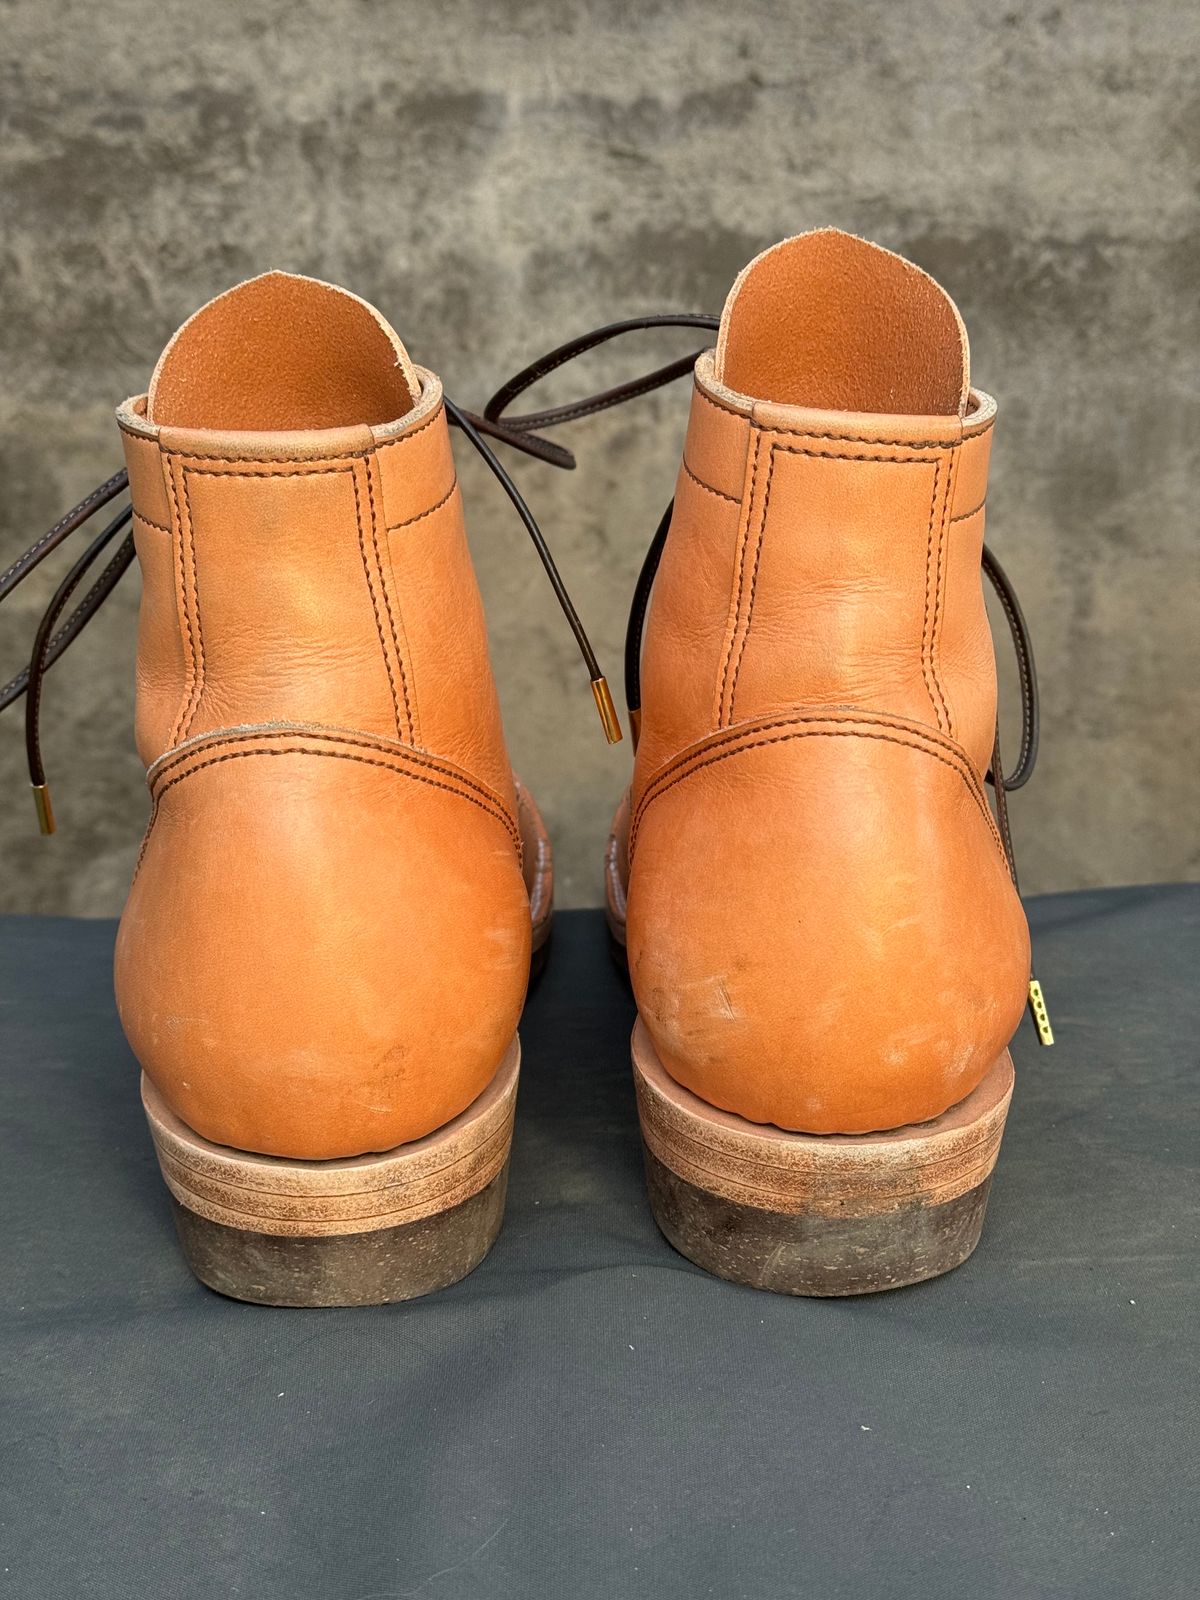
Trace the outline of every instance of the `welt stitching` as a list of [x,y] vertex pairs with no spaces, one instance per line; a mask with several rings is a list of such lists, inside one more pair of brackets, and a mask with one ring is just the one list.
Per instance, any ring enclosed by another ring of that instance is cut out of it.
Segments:
[[729,720],[733,721],[737,687],[750,633],[762,552],[764,547],[770,499],[776,455],[776,448],[773,442],[769,447],[767,476],[763,504],[747,605],[745,630],[742,635],[729,695]]
[[[387,579],[383,567],[378,538],[378,520],[376,514],[371,471],[368,464],[364,469],[366,479],[372,542],[381,587],[384,599],[403,690],[408,733],[416,743],[416,731],[415,720],[410,702],[409,688],[404,656],[400,648]],[[391,553],[389,548],[389,567]]]
[[740,497],[726,493],[714,487],[703,480],[693,471],[685,456],[680,462],[687,477],[698,486],[710,494],[734,505],[740,505]]
[[186,468],[181,468],[181,476],[184,504],[186,512],[189,565],[191,577],[191,609],[195,618],[195,638],[198,661],[197,677],[193,688],[192,699],[186,722],[180,732],[185,736],[193,722],[203,694],[206,674],[206,667],[199,602],[193,516],[188,485]]
[[203,769],[235,759],[259,755],[278,756],[295,754],[353,761],[387,770],[452,794],[473,804],[501,823],[514,841],[519,859],[522,853],[520,838],[507,814],[486,804],[480,799],[449,783],[443,783],[410,771],[394,763],[333,750],[315,750],[299,746],[278,749],[229,751],[192,766],[167,782],[155,795],[151,814],[134,869],[134,878],[140,869],[163,798],[171,788]]
[[363,535],[360,494],[356,475],[351,468],[342,470],[350,470],[355,506],[357,534],[361,557],[369,591],[380,644],[392,698],[398,736],[401,732],[400,708],[391,661],[385,642],[379,608]]
[[[968,781],[978,799],[984,800],[984,791],[978,775],[961,748],[937,728],[907,725],[891,715],[863,712],[844,716],[818,712],[805,715],[782,716],[769,721],[735,727],[704,745],[704,750],[724,750],[737,745],[748,736],[768,733],[781,728],[793,728],[800,724],[815,724],[854,727],[868,726],[894,730],[935,745],[954,760],[965,763],[969,774]],[[635,810],[635,821],[659,786],[676,773],[686,776],[689,765],[699,753],[693,750],[668,763],[653,776]]]
[[157,784],[160,777],[193,759],[201,748],[210,749],[248,742],[264,742],[270,739],[296,736],[312,740],[324,740],[341,746],[372,751],[393,761],[407,762],[439,773],[448,780],[473,790],[487,807],[496,808],[508,816],[498,795],[465,773],[449,772],[434,759],[414,750],[391,753],[380,749],[377,742],[333,732],[326,733],[307,731],[254,729],[241,733],[228,733],[206,740],[204,744],[165,758],[151,781],[151,787]]
[[901,739],[893,734],[864,732],[860,729],[829,729],[807,728],[740,745],[722,751],[694,765],[653,794],[644,797],[631,830],[630,851],[634,849],[641,821],[652,800],[659,798],[679,783],[706,767],[753,749],[789,741],[803,737],[858,737],[893,743],[925,754],[951,769],[960,777],[981,809],[988,823],[994,839],[1003,852],[994,820],[985,802],[981,800],[959,764],[916,740]]
[[385,531],[390,534],[398,531],[432,515],[443,507],[452,498],[459,481],[455,478],[446,492],[435,504],[426,510],[402,521],[387,526]]
[[[742,599],[745,576],[745,559],[749,533],[749,522],[747,518],[746,534],[739,540],[738,561],[738,579],[733,627],[726,645],[721,677],[718,711],[718,724],[725,725],[725,693],[732,653],[740,628]],[[747,513],[752,504],[757,483],[763,435],[761,430],[755,430],[755,449],[747,502]]]

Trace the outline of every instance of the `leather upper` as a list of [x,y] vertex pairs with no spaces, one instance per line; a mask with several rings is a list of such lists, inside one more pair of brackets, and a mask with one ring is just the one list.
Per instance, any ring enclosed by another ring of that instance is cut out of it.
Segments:
[[518,815],[438,380],[410,363],[394,334],[364,302],[314,281],[270,273],[213,302],[182,328],[161,359],[151,392],[119,410],[143,581],[137,664],[137,745],[149,772],[154,811],[117,942],[116,973],[120,1014],[135,1053],[173,1110],[205,1138],[249,1150],[314,1160],[382,1150],[429,1132],[465,1108],[487,1084],[515,1032],[529,972],[530,920]]
[[[971,1091],[1007,1043],[1021,1016],[1030,966],[1026,925],[983,789],[995,731],[996,675],[979,571],[994,402],[969,388],[965,335],[945,292],[890,253],[829,231],[786,242],[750,265],[731,294],[716,352],[699,359],[673,520],[655,585],[643,656],[641,738],[617,854],[628,877],[628,955],[640,1012],[667,1070],[699,1096],[752,1119],[816,1133],[868,1131],[932,1118]],[[940,411],[837,409],[848,394],[876,407],[899,396],[939,403]],[[789,404],[787,394],[808,394],[820,405]]]

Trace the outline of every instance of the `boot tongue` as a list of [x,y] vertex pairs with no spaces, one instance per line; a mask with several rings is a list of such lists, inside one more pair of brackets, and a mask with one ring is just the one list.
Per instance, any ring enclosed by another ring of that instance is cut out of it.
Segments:
[[384,424],[407,414],[420,395],[420,383],[402,343],[377,311],[356,296],[317,280],[276,271],[248,280],[209,302],[184,323],[164,350],[153,375],[147,400],[147,419],[158,426],[210,430],[287,432]]
[[969,354],[965,329],[953,302],[934,280],[898,255],[839,230],[825,229],[793,237],[759,255],[741,272],[728,297],[721,322],[714,367],[716,378],[730,389],[754,399],[827,411],[924,415],[965,415],[969,391]]

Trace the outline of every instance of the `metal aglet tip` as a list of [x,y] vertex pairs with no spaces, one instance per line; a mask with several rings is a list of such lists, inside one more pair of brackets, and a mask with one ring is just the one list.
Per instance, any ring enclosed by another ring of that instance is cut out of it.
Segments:
[[631,737],[634,750],[636,751],[640,740],[641,724],[641,708],[629,708],[629,720]]
[[1050,1046],[1054,1044],[1054,1036],[1040,982],[1034,977],[1029,983],[1028,1004],[1036,1027],[1039,1043],[1043,1046]]
[[49,788],[46,784],[32,785],[40,832],[44,836],[55,834],[56,826]]
[[606,678],[601,677],[591,681],[592,691],[608,744],[614,744],[621,741],[622,733],[615,705]]

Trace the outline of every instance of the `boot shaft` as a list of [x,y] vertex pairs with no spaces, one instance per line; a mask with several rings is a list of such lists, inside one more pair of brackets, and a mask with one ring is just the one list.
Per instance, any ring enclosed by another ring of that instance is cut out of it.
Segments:
[[143,590],[138,649],[137,743],[147,766],[182,741],[226,727],[280,723],[326,726],[400,741],[453,761],[513,803],[483,614],[468,550],[439,380],[410,363],[395,337],[361,300],[310,280],[272,273],[219,297],[184,325],[161,359],[148,395],[126,402],[118,416],[130,479]]
[[[853,707],[929,725],[960,743],[980,776],[987,768],[995,728],[995,666],[980,577],[987,472],[995,403],[968,386],[962,325],[943,292],[897,257],[842,235],[813,235],[789,242],[747,268],[730,296],[715,353],[699,359],[670,535],[656,582],[642,668],[643,709],[636,786],[687,746],[719,729],[792,709]],[[779,349],[803,335],[764,304],[784,272],[828,273],[842,302],[809,330],[808,350]],[[832,409],[839,401],[951,407],[943,413]],[[925,361],[915,372],[891,347],[916,342],[920,324]],[[755,382],[748,395],[733,385]]]

